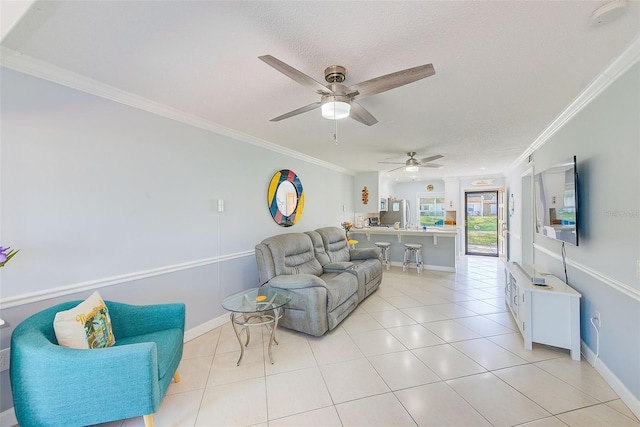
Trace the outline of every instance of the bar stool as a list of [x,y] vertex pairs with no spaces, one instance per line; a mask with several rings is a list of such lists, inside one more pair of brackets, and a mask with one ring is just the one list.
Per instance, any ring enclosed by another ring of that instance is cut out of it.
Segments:
[[374,245],[381,249],[382,256],[386,266],[386,269],[389,270],[390,268],[389,250],[390,250],[391,243],[387,242],[375,242]]
[[405,249],[403,267],[403,271],[407,271],[410,265],[412,257],[415,257],[415,262],[418,273],[421,273],[423,268],[422,255],[422,245],[415,243],[404,243]]

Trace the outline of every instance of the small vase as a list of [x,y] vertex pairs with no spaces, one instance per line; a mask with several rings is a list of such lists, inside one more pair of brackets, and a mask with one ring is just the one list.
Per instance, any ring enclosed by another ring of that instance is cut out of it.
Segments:
[[346,231],[345,235],[347,242],[350,240],[351,240],[347,232]]

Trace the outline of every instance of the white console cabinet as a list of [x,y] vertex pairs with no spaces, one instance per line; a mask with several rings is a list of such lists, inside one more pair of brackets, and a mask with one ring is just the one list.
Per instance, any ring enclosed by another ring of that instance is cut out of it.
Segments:
[[532,283],[532,274],[527,273],[522,267],[515,263],[507,262],[505,266],[505,300],[524,338],[525,349],[531,350],[533,342],[569,349],[573,360],[580,360],[580,302],[581,294],[553,275],[547,274],[541,274],[547,286],[537,286]]

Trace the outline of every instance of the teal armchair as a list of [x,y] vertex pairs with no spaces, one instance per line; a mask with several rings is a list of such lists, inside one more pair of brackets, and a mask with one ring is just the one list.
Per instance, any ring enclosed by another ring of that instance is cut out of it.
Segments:
[[75,349],[58,346],[52,323],[56,313],[76,306],[81,301],[71,301],[50,308],[35,314],[21,322],[12,333],[11,343],[10,376],[16,417],[21,427],[39,426],[83,426],[134,417],[143,416],[146,427],[153,427],[153,417],[172,379],[179,381],[177,369],[182,356],[184,335],[185,305],[181,303],[139,306],[106,301],[116,342],[113,347],[98,349]]

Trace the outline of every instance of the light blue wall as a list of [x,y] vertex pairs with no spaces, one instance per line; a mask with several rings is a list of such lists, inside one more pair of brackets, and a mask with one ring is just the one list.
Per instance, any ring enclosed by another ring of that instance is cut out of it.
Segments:
[[[94,282],[104,298],[137,304],[183,301],[187,304],[187,330],[224,314],[220,304],[224,296],[259,284],[253,251],[255,244],[273,234],[304,231],[327,225],[339,225],[346,212],[353,212],[353,176],[227,137],[3,68],[1,83],[2,96],[1,163],[1,243],[22,249],[0,273],[0,316],[13,326],[0,330],[0,348],[8,348],[12,328],[30,314],[61,301],[87,297]],[[305,208],[299,223],[286,229],[273,222],[267,208],[267,187],[273,174],[280,169],[293,169],[301,179],[305,194]],[[12,407],[7,371],[0,373],[0,412]],[[137,279],[129,275],[156,269],[167,272]],[[218,214],[216,200],[224,199],[225,211]],[[81,285],[86,289],[76,293],[68,287]],[[8,308],[6,301],[21,301]],[[24,299],[33,292],[35,301]],[[204,259],[201,267],[193,264]]]
[[[636,398],[640,399],[640,286],[637,263],[640,258],[640,121],[640,66],[636,63],[570,120],[542,146],[534,153],[533,172],[540,171],[561,160],[576,154],[578,163],[579,219],[579,247],[566,245],[568,283],[582,294],[581,309],[581,337],[592,352],[596,353],[596,333],[589,320],[597,309],[601,314],[599,357],[601,361],[624,385]],[[561,257],[561,243],[542,236],[533,235],[533,257],[535,262],[564,280],[564,273]],[[520,175],[528,166],[522,164],[507,177],[508,190],[522,191],[519,187]],[[511,228],[512,233],[523,235],[531,230]],[[512,238],[510,244],[515,245],[523,243]]]

